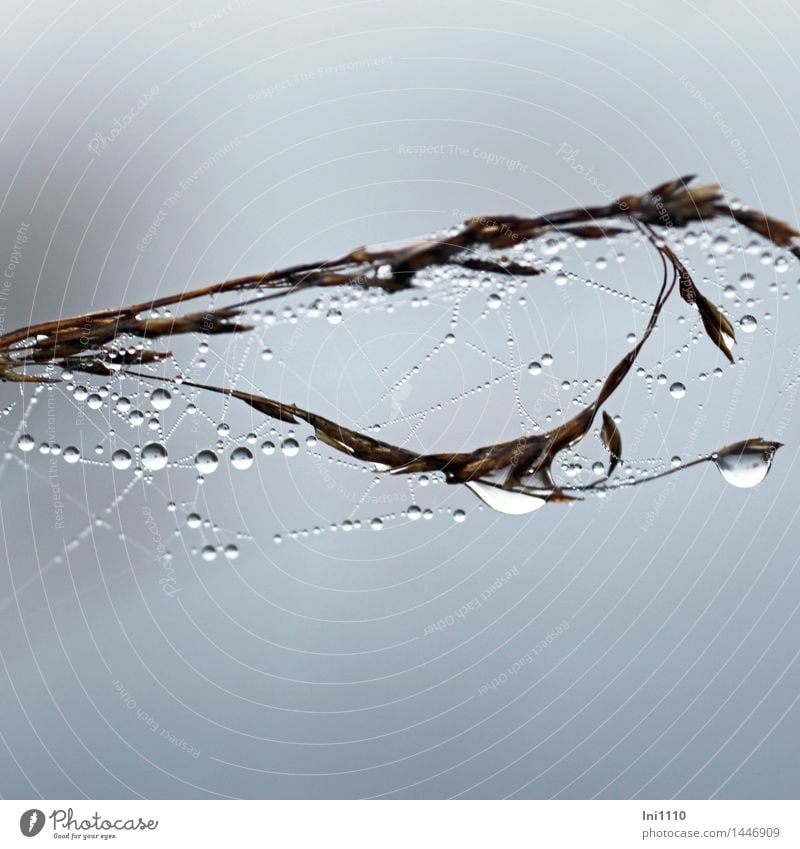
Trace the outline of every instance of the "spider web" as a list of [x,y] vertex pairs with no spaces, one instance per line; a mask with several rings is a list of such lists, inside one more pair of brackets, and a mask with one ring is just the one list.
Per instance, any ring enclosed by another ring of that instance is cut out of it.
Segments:
[[[176,543],[199,561],[235,560],[243,549],[358,532],[391,531],[412,535],[419,519],[454,534],[470,514],[488,509],[459,487],[449,487],[439,473],[390,477],[319,442],[309,428],[279,424],[229,398],[188,386],[188,382],[230,387],[303,405],[351,428],[415,451],[461,450],[547,429],[590,403],[619,355],[636,341],[652,311],[659,272],[657,257],[638,231],[589,243],[573,236],[542,239],[512,250],[513,258],[547,270],[536,278],[450,267],[423,270],[411,290],[393,293],[351,286],[319,294],[308,291],[242,307],[254,330],[242,334],[173,338],[170,362],[109,378],[63,372],[57,384],[3,388],[1,480],[11,466],[49,488],[56,528],[66,531],[61,549],[41,561],[40,573],[58,565],[103,531],[126,545],[169,562]],[[704,231],[671,232],[667,238],[705,292],[735,324],[739,341],[732,366],[708,343],[698,313],[675,296],[665,307],[655,337],[644,347],[633,374],[608,404],[623,435],[623,464],[619,487],[654,476],[719,444],[719,433],[747,436],[751,421],[740,416],[748,359],[765,348],[772,376],[759,378],[760,392],[771,389],[770,416],[796,392],[798,346],[775,344],[773,328],[797,286],[790,283],[791,256],[743,235],[735,225]],[[584,486],[604,474],[607,456],[599,439],[588,439],[561,455],[556,470],[567,484]],[[161,530],[142,536],[141,520],[130,533],[123,518],[131,498],[143,499]],[[221,305],[221,297],[206,299],[209,309]],[[58,521],[64,512],[74,513],[71,524]],[[605,489],[586,497],[606,497]]]

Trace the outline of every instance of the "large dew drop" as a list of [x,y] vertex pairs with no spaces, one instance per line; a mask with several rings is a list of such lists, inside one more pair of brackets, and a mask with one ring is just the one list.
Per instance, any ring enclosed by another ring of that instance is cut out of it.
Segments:
[[231,464],[236,470],[245,470],[249,469],[253,462],[253,456],[251,452],[248,448],[242,446],[233,450],[230,456]]
[[469,481],[465,484],[491,508],[499,512],[511,515],[525,515],[541,508],[546,502],[546,498],[506,489],[498,486],[477,481]]
[[157,388],[151,393],[150,398],[152,405],[155,410],[161,411],[166,409],[170,406],[172,399],[170,392],[162,388]]
[[750,488],[759,484],[763,481],[770,469],[775,451],[780,447],[781,443],[765,441],[759,438],[754,438],[723,448],[714,458],[714,462],[725,480],[732,485],[739,488]]
[[160,470],[166,467],[168,459],[166,448],[162,444],[153,442],[144,445],[141,451],[141,459],[143,467],[150,471],[155,471]]
[[199,452],[195,458],[195,466],[198,472],[202,474],[209,474],[215,471],[218,465],[218,458],[215,452],[206,449]]
[[80,452],[78,448],[74,446],[69,446],[64,449],[63,456],[65,461],[70,464],[77,463],[80,459]]
[[284,440],[281,447],[284,455],[290,457],[296,456],[299,452],[299,444],[296,439],[289,437]]
[[739,324],[740,328],[746,333],[753,333],[757,328],[757,319],[753,316],[748,314],[741,317]]
[[112,455],[111,460],[113,467],[119,470],[124,470],[130,467],[132,460],[131,454],[126,449],[116,449]]
[[686,388],[684,384],[680,382],[674,382],[669,389],[670,394],[673,398],[680,399],[684,397],[686,393]]

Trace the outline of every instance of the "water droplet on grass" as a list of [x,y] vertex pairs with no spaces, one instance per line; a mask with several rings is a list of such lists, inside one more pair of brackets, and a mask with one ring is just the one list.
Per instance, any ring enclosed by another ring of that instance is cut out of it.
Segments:
[[738,488],[750,488],[759,484],[763,481],[770,469],[775,451],[780,447],[779,443],[769,442],[759,439],[751,439],[731,446],[718,453],[714,458],[714,462],[725,480],[732,485]]

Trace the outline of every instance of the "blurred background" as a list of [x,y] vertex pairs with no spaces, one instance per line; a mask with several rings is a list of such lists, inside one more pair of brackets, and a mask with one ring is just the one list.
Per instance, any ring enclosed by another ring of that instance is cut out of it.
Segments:
[[[756,434],[785,443],[765,484],[748,491],[727,486],[711,465],[581,505],[551,505],[527,518],[494,514],[466,492],[432,480],[382,480],[324,448],[217,398],[177,393],[163,419],[172,466],[142,477],[109,463],[113,450],[149,440],[108,398],[89,410],[76,395],[0,384],[0,694],[0,794],[11,798],[243,797],[796,798],[798,791],[798,660],[797,481],[798,273],[796,261],[723,226],[713,242],[691,239],[700,287],[736,319],[753,314],[758,328],[740,336],[733,368],[703,336],[693,345],[691,310],[675,299],[634,375],[612,401],[629,455],[656,468]],[[680,174],[694,174],[779,217],[797,223],[797,9],[787,2],[520,2],[516,0],[265,4],[247,0],[162,3],[8,2],[0,32],[1,329],[100,308],[446,228],[471,214],[541,213],[638,192]],[[219,384],[235,379],[348,424],[437,450],[472,448],[570,414],[570,397],[603,376],[644,326],[655,294],[660,271],[645,245],[620,243],[552,250],[573,274],[564,287],[539,277],[502,291],[501,304],[443,281],[424,295],[359,303],[326,303],[319,319],[280,301],[252,335],[175,343],[192,377]],[[200,485],[190,458],[203,447],[218,451],[220,467]],[[110,390],[130,397],[150,416],[141,387],[125,381]],[[237,468],[229,454],[243,445],[256,456],[248,469]],[[19,435],[32,434],[37,449],[20,451]],[[279,450],[282,442],[297,437],[296,457]],[[342,307],[342,323],[326,321],[323,312]],[[686,384],[685,398],[669,395],[672,381]],[[81,462],[65,461],[68,445],[79,447]]]

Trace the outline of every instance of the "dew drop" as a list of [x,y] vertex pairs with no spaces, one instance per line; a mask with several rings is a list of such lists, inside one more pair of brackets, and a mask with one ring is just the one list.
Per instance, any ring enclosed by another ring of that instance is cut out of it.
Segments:
[[674,398],[679,399],[684,397],[686,393],[686,388],[684,384],[680,382],[675,382],[671,384],[669,389],[670,395]]
[[778,447],[778,443],[766,442],[759,439],[753,439],[728,447],[714,457],[714,462],[725,480],[732,485],[738,488],[751,488],[761,483],[769,472],[774,454]]
[[528,371],[530,374],[535,376],[540,374],[542,369],[542,364],[536,361],[532,361],[528,366]]
[[150,399],[152,405],[154,409],[159,411],[166,410],[171,405],[172,399],[170,392],[163,388],[157,388],[151,392]]
[[29,434],[24,434],[19,437],[17,444],[20,450],[24,452],[29,452],[34,448],[35,442],[34,438]]
[[453,518],[454,522],[459,523],[463,523],[466,518],[466,512],[462,509],[458,509],[453,512]]
[[728,238],[722,235],[720,235],[712,240],[712,248],[715,253],[719,255],[724,255],[730,250],[730,244]]
[[498,512],[513,515],[523,515],[541,508],[548,500],[544,497],[534,496],[522,492],[503,489],[499,487],[477,481],[468,481],[466,485],[482,500],[490,507]]
[[80,458],[80,452],[78,448],[74,446],[69,446],[64,449],[63,454],[64,459],[67,463],[72,464],[77,462]]
[[196,456],[194,461],[196,470],[202,474],[208,474],[214,472],[218,466],[218,457],[215,452],[207,449],[199,452]]
[[245,470],[249,469],[253,462],[253,457],[252,452],[247,448],[242,446],[232,450],[230,457],[231,463],[236,470]]
[[144,468],[151,471],[155,471],[160,470],[166,467],[168,458],[166,448],[160,443],[153,442],[144,445],[141,451],[141,458]]
[[296,456],[299,452],[299,444],[297,440],[291,437],[283,440],[281,447],[283,454],[288,457]]
[[111,460],[113,467],[119,470],[124,470],[130,467],[132,460],[131,454],[126,449],[118,449],[112,453]]
[[329,309],[326,316],[328,322],[332,325],[337,325],[341,323],[343,318],[340,310],[336,309]]
[[749,315],[742,316],[739,321],[739,325],[743,332],[747,333],[751,333],[755,331],[757,327],[757,320],[754,316],[747,314]]
[[268,456],[274,454],[275,450],[275,446],[273,442],[269,441],[265,441],[261,446],[262,453]]
[[216,548],[212,545],[205,545],[201,550],[201,556],[204,561],[209,562],[213,561],[217,558],[217,553]]

